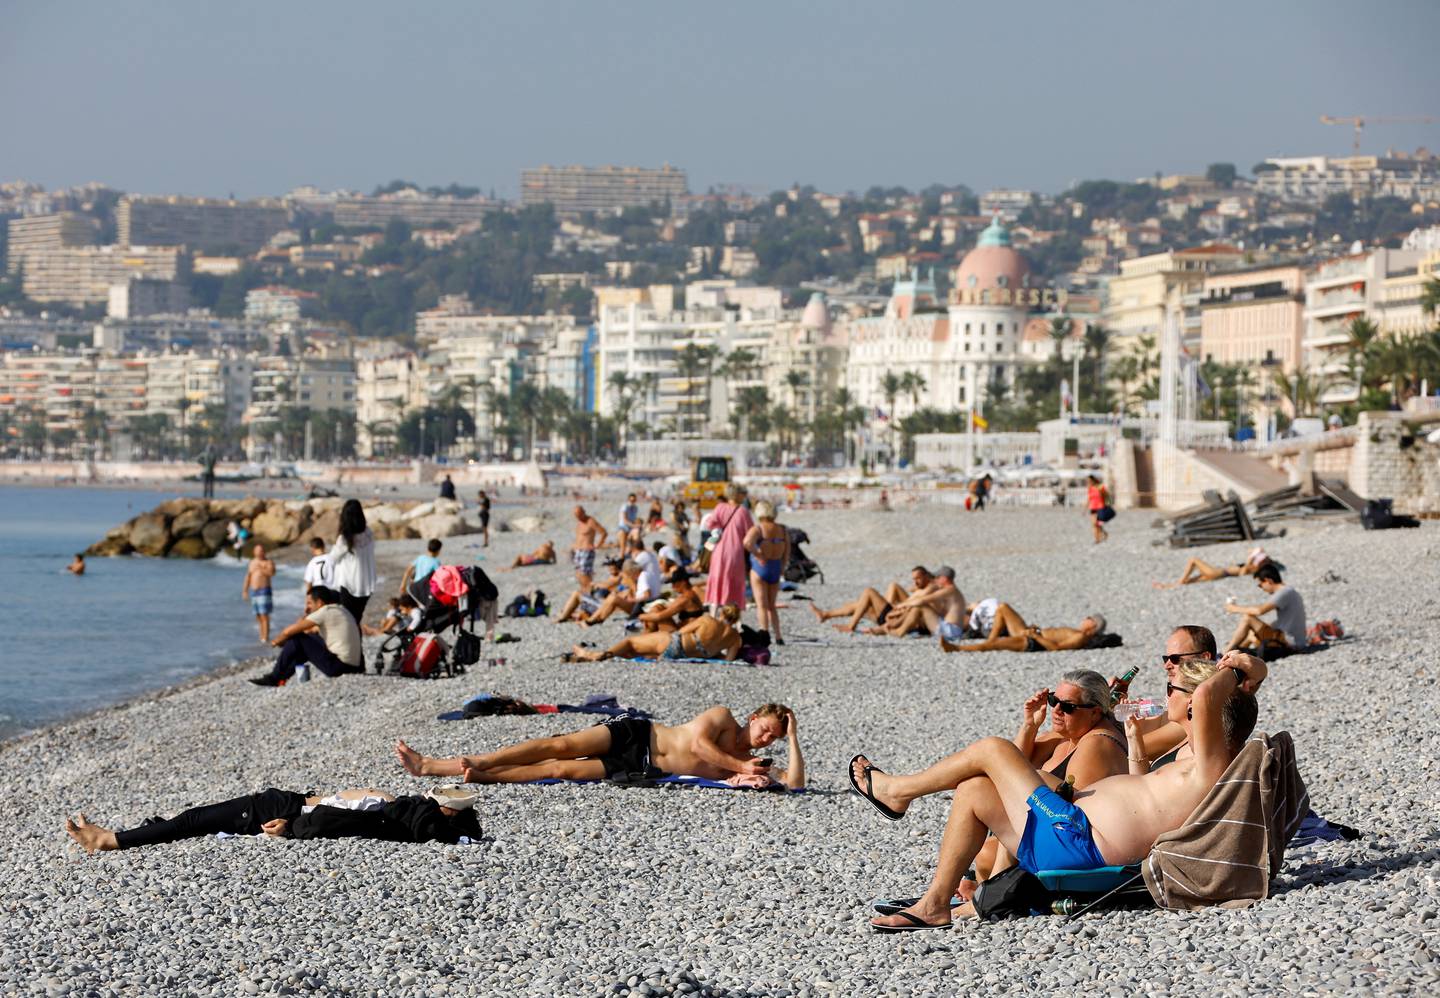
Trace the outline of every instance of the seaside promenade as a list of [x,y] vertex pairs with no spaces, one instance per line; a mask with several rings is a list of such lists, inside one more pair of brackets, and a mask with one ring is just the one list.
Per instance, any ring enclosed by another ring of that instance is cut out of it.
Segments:
[[[869,509],[799,511],[780,518],[807,531],[828,584],[802,590],[827,607],[907,574],[911,565],[950,563],[968,600],[997,595],[1040,624],[1071,624],[1100,611],[1125,647],[1054,654],[942,655],[930,639],[887,640],[840,634],[817,623],[801,601],[782,611],[788,640],[770,668],[662,663],[561,664],[559,654],[577,640],[615,641],[619,623],[585,632],[543,620],[502,623],[522,641],[491,650],[509,662],[452,680],[416,682],[370,676],[260,690],[245,682],[253,667],[36,732],[0,746],[0,794],[10,811],[0,943],[0,992],[58,994],[693,994],[756,995],[1426,993],[1440,988],[1440,813],[1433,787],[1440,718],[1428,700],[1436,687],[1440,547],[1432,528],[1370,534],[1351,524],[1300,524],[1267,546],[1304,596],[1311,619],[1340,617],[1352,638],[1319,654],[1277,663],[1260,696],[1259,731],[1290,731],[1316,811],[1365,832],[1364,839],[1292,850],[1271,898],[1250,909],[1179,914],[1150,910],[984,924],[900,937],[873,935],[865,925],[871,898],[919,893],[932,868],[948,800],[924,799],[898,824],[885,823],[847,790],[845,760],[862,751],[884,768],[916,768],[983,735],[1013,735],[1026,697],[1075,668],[1116,675],[1139,661],[1136,695],[1160,696],[1165,682],[1158,656],[1173,624],[1196,623],[1228,636],[1224,597],[1253,598],[1248,579],[1156,592],[1150,583],[1176,575],[1185,554],[1154,546],[1149,514],[1123,514],[1097,547],[1079,510],[1001,509],[966,515],[953,508],[917,504],[888,514]],[[429,783],[402,774],[390,747],[398,736],[430,755],[474,751],[583,726],[585,718],[547,715],[440,723],[435,715],[487,690],[534,702],[571,702],[609,692],[672,723],[719,702],[742,714],[769,700],[795,708],[812,791],[803,795],[590,786],[484,786],[478,809],[485,840],[473,846],[208,838],[87,858],[64,837],[63,818],[78,811],[112,828],[269,786],[323,792],[352,785],[418,793]],[[550,536],[564,552],[572,530],[565,501],[548,500],[549,522],[539,534],[497,533],[482,565],[496,568]],[[495,575],[504,598],[539,586],[556,605],[574,586],[562,564]],[[383,570],[392,586],[419,543],[382,541]],[[477,552],[478,537],[447,540],[447,562]],[[1239,560],[1242,545],[1205,549],[1206,558]]]

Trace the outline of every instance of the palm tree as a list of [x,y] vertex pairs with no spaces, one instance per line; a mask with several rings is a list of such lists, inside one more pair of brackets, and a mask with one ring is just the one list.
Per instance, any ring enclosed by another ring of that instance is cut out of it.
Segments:
[[1421,303],[1422,313],[1430,316],[1433,321],[1440,323],[1440,279],[1431,279],[1426,281],[1422,290]]
[[920,408],[919,400],[920,393],[927,389],[928,385],[924,376],[913,370],[908,370],[901,375],[901,391],[910,395],[912,406],[912,414]]
[[1139,380],[1148,381],[1152,371],[1158,368],[1159,360],[1157,346],[1158,342],[1157,337],[1150,335],[1142,335],[1137,338],[1136,343],[1139,362]]
[[709,359],[706,355],[707,348],[703,348],[693,343],[689,343],[676,354],[676,363],[682,377],[686,382],[685,392],[686,396],[686,412],[682,413],[680,424],[680,431],[683,435],[687,429],[687,419],[693,409],[692,399],[694,392],[694,383],[702,373],[706,371]]
[[86,442],[90,445],[92,457],[97,457],[100,453],[100,447],[108,437],[108,420],[105,414],[92,405],[86,408],[81,415],[81,431]]
[[895,400],[904,389],[903,380],[892,371],[887,370],[881,378],[881,391],[887,403],[887,417],[892,441],[891,450],[894,451],[894,439],[897,428],[897,422],[895,414]]
[[1118,358],[1113,366],[1112,373],[1121,385],[1120,405],[1122,414],[1128,414],[1131,395],[1130,386],[1141,378],[1141,366],[1140,359],[1135,353],[1127,353]]
[[478,398],[482,383],[472,375],[466,374],[457,379],[455,384],[459,389],[469,393],[471,401],[470,413],[473,425],[477,431],[472,438],[472,451],[478,458],[478,428],[480,423]]
[[[1090,355],[1094,366],[1093,395],[1095,407],[1094,411],[1100,411],[1100,404],[1106,394],[1105,389],[1106,382],[1104,361],[1111,337],[1110,332],[1098,323],[1087,323],[1084,333],[1085,348]],[[1077,397],[1080,388],[1076,386]]]
[[619,445],[622,449],[626,438],[630,414],[638,400],[636,393],[640,386],[641,379],[631,377],[626,371],[615,371],[610,375],[608,386],[615,396],[614,412],[620,438]]
[[1347,362],[1348,373],[1355,385],[1358,394],[1362,394],[1367,386],[1365,372],[1367,356],[1379,335],[1379,327],[1375,322],[1363,316],[1359,316],[1349,322],[1344,330],[1347,340],[1348,355]]

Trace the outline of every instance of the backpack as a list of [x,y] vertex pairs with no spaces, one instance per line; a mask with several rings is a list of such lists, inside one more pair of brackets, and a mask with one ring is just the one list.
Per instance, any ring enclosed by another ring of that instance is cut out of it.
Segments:
[[431,678],[446,656],[446,644],[437,636],[429,633],[416,636],[407,649],[400,664],[400,675],[411,678]]
[[531,608],[529,598],[524,594],[519,594],[504,608],[503,616],[511,618],[526,617],[531,615]]
[[456,638],[452,651],[451,659],[454,666],[463,668],[477,663],[481,657],[482,647],[481,637],[472,631],[462,629]]
[[549,608],[546,596],[543,591],[537,589],[534,593],[534,598],[531,605],[531,611],[530,615],[535,617],[548,616]]
[[1051,893],[1034,875],[1017,865],[980,883],[973,897],[973,902],[978,918],[988,921],[1042,914],[1049,911],[1052,899]]

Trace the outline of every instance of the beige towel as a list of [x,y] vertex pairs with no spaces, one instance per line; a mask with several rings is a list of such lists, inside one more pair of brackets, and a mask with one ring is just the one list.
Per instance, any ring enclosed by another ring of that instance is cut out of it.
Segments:
[[1159,837],[1142,865],[1146,886],[1161,908],[1192,909],[1214,906],[1233,908],[1246,907],[1268,896],[1269,884],[1282,866],[1284,851],[1309,808],[1308,795],[1295,765],[1293,743],[1287,732],[1270,737],[1260,734],[1251,739],[1182,827]]

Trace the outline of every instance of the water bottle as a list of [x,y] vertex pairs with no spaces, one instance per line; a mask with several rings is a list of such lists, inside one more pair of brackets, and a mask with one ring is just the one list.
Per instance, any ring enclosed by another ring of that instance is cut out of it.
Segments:
[[1126,701],[1116,705],[1113,712],[1116,720],[1122,723],[1131,717],[1140,720],[1158,717],[1164,714],[1167,708],[1164,703],[1158,703],[1147,699],[1145,700]]

